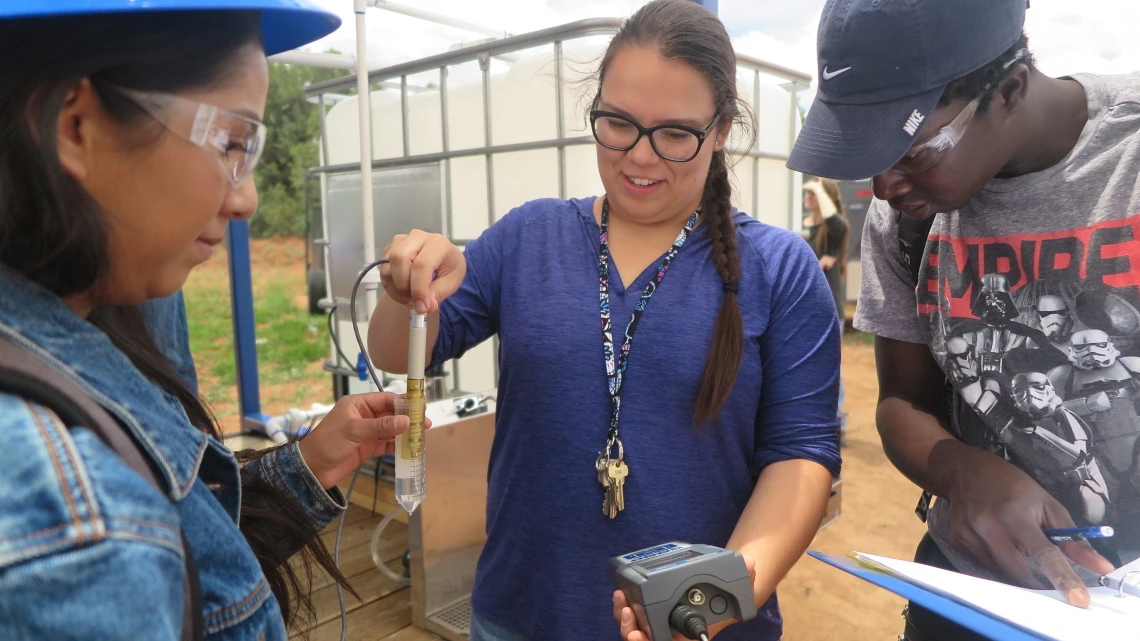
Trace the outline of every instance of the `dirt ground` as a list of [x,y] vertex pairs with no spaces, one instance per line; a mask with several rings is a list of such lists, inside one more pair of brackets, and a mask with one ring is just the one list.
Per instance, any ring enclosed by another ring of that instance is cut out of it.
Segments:
[[[833,554],[846,554],[857,551],[910,560],[925,527],[912,512],[921,491],[900,474],[885,457],[874,423],[875,404],[878,395],[872,346],[848,339],[843,352],[843,369],[848,417],[848,445],[843,451],[843,496],[841,517],[818,534],[810,548]],[[797,564],[778,588],[785,625],[784,641],[894,641],[902,631],[901,611],[904,603],[903,599],[805,555]]]
[[[909,560],[925,528],[912,513],[920,491],[897,472],[884,455],[873,421],[877,391],[873,351],[868,342],[849,336],[844,345],[843,366],[848,417],[848,445],[843,451],[843,496],[841,517],[817,536],[811,549],[843,555],[857,550]],[[893,641],[901,631],[902,599],[805,555],[778,588],[786,625],[785,641]],[[275,279],[287,279],[298,284],[296,303],[304,307],[304,250],[300,240],[255,241],[252,253],[255,292]],[[299,389],[296,383],[262,385],[261,394],[264,412],[278,413],[290,407],[307,407],[314,402],[327,402],[331,390],[318,360],[307,369],[318,383]],[[230,390],[225,396],[209,399],[226,432],[237,430],[236,391]],[[228,279],[224,252],[194,274],[193,278],[215,283]],[[188,290],[188,305],[193,306],[193,298]]]

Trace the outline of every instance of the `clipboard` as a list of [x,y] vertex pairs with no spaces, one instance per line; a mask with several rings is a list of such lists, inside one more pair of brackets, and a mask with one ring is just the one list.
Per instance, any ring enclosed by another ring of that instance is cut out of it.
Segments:
[[[857,552],[852,559],[809,551],[810,556],[904,597],[987,638],[1018,641],[1086,641],[1100,639],[1135,638],[1140,625],[1140,597],[1133,594],[1134,583],[1122,588],[1089,587],[1091,601],[1087,609],[1067,605],[1056,590],[1031,590],[917,563]],[[1120,582],[1128,581],[1128,575],[1140,570],[1140,560],[1110,573],[1105,578]]]
[[1039,635],[1002,619],[996,618],[952,596],[932,591],[872,567],[853,558],[836,556],[808,549],[809,555],[834,567],[905,598],[925,608],[974,632],[990,638],[1005,641],[1051,641],[1049,637]]

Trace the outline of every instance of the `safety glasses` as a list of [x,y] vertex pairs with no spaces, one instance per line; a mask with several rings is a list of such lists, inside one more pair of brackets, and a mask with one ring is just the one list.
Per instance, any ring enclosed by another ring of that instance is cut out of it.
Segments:
[[[903,174],[913,175],[927,170],[941,162],[955,147],[961,139],[975,114],[982,99],[988,94],[992,84],[987,84],[978,97],[971,101],[953,121],[941,129],[934,137],[922,144],[909,150],[906,154],[892,169]],[[1017,50],[1011,59],[1003,65],[1003,72],[1027,57],[1028,53],[1025,49]]]
[[131,100],[170,131],[211,152],[223,169],[232,185],[236,188],[253,173],[264,150],[267,134],[266,126],[258,121],[212,105],[191,100],[173,94],[139,91],[117,87],[113,89]]
[[937,134],[929,140],[908,150],[905,156],[896,163],[893,169],[903,174],[912,175],[926,171],[940,162],[954,149],[964,134],[976,111],[981,100],[980,96],[973,100],[947,125],[941,128]]

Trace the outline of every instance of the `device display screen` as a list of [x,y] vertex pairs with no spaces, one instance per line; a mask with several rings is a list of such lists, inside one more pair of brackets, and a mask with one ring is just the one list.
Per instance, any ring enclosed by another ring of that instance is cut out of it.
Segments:
[[678,554],[666,556],[651,560],[645,563],[638,564],[646,571],[672,564],[702,556],[702,553],[690,549]]

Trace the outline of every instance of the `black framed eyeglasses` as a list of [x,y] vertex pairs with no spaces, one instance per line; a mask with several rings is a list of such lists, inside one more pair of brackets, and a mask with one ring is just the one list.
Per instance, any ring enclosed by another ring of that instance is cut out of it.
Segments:
[[666,160],[677,162],[688,162],[697,156],[704,142],[719,120],[719,113],[715,116],[712,122],[704,129],[677,124],[664,124],[646,128],[625,115],[601,110],[592,110],[590,114],[591,126],[595,140],[604,147],[618,151],[627,151],[636,146],[642,136],[648,136],[652,147],[656,154]]

